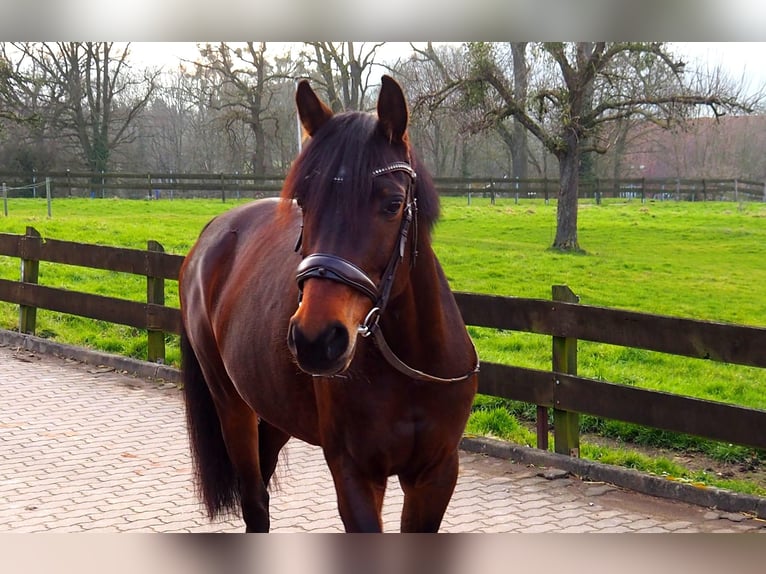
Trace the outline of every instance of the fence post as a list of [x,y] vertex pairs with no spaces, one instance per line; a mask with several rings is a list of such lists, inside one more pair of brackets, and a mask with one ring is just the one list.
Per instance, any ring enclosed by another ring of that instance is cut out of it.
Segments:
[[[165,333],[160,330],[153,329],[147,326],[147,358],[149,362],[161,363],[165,363]],[[164,279],[150,276],[147,271],[147,304],[165,305]],[[155,252],[164,252],[163,246],[156,241],[150,240],[147,246],[148,251]]]
[[[579,426],[580,420],[579,413],[571,412],[558,409],[554,405],[554,449],[556,453],[579,457]],[[577,374],[577,340],[573,338],[559,337],[553,337],[552,361],[554,373]],[[552,300],[557,301],[575,303],[579,302],[579,298],[565,285],[553,285],[552,290]],[[553,385],[558,385],[560,381],[556,378]],[[554,387],[554,400],[557,393]]]
[[[26,229],[26,233],[21,239],[21,279],[22,283],[26,283],[37,284],[39,276],[39,260],[31,257],[39,253],[39,248],[42,242],[41,237],[38,231],[29,225]],[[37,308],[33,306],[20,305],[19,314],[19,332],[35,335],[36,327],[36,314]]]
[[47,213],[48,218],[52,217],[51,209],[51,205],[52,199],[51,194],[50,177],[46,177],[45,182],[46,191]]
[[547,406],[537,406],[536,422],[536,426],[537,448],[541,450],[547,451],[549,447],[549,439],[548,435],[549,431],[549,415]]
[[8,214],[8,206],[7,187],[5,182],[3,182],[2,185],[3,207],[4,205],[4,214],[7,218]]
[[221,198],[223,203],[227,202],[226,201],[225,189],[224,176],[223,172],[220,173],[221,193]]

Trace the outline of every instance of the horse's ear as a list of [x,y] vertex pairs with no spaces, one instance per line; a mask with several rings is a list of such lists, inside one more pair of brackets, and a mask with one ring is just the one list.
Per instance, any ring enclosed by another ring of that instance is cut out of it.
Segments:
[[400,143],[404,141],[406,131],[408,123],[408,113],[406,100],[402,90],[398,83],[391,77],[383,74],[380,92],[377,105],[377,111],[380,123],[384,133],[389,140],[394,143]]
[[313,136],[318,129],[331,118],[333,114],[332,110],[321,101],[310,86],[308,80],[302,80],[298,85],[296,93],[296,102],[299,116],[302,126],[309,136]]

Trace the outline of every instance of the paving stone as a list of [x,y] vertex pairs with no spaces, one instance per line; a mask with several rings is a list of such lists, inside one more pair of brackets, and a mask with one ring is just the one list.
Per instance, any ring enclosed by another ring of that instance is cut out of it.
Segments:
[[[181,393],[175,386],[161,388],[157,383],[137,380],[110,369],[100,369],[53,357],[22,352],[23,362],[12,348],[0,347],[0,453],[0,532],[244,532],[243,521],[235,515],[210,523],[195,494]],[[443,520],[443,532],[578,532],[735,532],[764,531],[761,524],[742,514],[728,514],[678,503],[663,502],[604,484],[587,484],[563,471],[529,466],[468,452],[461,453],[458,485]],[[272,528],[275,532],[339,532],[343,530],[332,481],[320,449],[292,440],[286,447],[288,463],[279,462],[276,486],[271,490]],[[384,530],[397,532],[404,498],[397,478],[391,477],[383,507]]]
[[582,526],[587,524],[592,521],[586,516],[582,515],[578,516],[565,518],[558,517],[557,522],[558,527],[563,531],[569,528],[574,528]]
[[667,523],[663,525],[665,529],[673,531],[682,531],[682,530],[690,527],[691,523],[687,521],[679,521]]
[[586,496],[592,496],[590,497],[600,496],[606,493],[616,490],[617,489],[613,485],[605,484],[600,484],[602,485],[588,487],[585,491]]
[[565,470],[555,469],[548,469],[537,474],[548,480],[552,480],[563,479],[569,476],[569,472]]

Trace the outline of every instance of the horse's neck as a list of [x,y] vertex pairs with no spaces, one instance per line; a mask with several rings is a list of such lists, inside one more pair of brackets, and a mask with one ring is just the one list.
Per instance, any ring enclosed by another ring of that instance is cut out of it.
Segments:
[[407,290],[391,302],[389,310],[384,313],[382,324],[384,334],[393,350],[406,362],[412,366],[438,376],[453,377],[468,371],[474,366],[475,358],[473,347],[465,330],[464,324],[443,272],[429,244],[424,242],[415,265],[411,270],[407,267],[401,270],[411,273]]

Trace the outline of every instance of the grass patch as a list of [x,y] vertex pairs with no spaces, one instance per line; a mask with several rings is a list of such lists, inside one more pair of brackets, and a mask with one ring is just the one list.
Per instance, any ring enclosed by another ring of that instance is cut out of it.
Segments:
[[[692,451],[707,452],[698,445],[711,442],[684,435],[674,435],[682,439],[672,439],[673,433],[665,433],[666,441],[644,441],[633,432],[614,433],[595,428],[584,421],[595,418],[583,416],[582,432],[615,438],[626,444],[617,447],[593,444],[584,439],[580,446],[580,457],[597,462],[632,469],[668,479],[703,487],[715,487],[757,496],[766,496],[766,485],[754,481],[721,477],[710,471],[702,470],[692,470],[663,456],[650,456],[631,449],[630,444],[653,444],[659,448],[668,448],[678,451]],[[490,437],[508,441],[523,446],[534,447],[536,443],[536,434],[533,428],[536,407],[532,405],[485,395],[477,395],[466,430],[466,434]],[[721,457],[722,462],[733,462],[755,456],[751,449],[729,445],[715,444],[713,448],[719,448],[735,455]],[[625,425],[616,421],[602,421],[609,425]],[[549,436],[549,450],[553,452],[553,438]],[[652,434],[656,429],[642,429]],[[638,425],[626,425],[632,428]]]
[[583,458],[606,464],[628,468],[648,473],[668,479],[703,487],[716,487],[751,495],[766,496],[766,487],[746,480],[726,479],[720,478],[709,472],[703,471],[692,471],[677,463],[663,457],[651,457],[631,450],[627,448],[613,448],[584,443],[581,447],[581,454]]
[[483,395],[477,395],[471,416],[466,427],[466,433],[475,435],[493,437],[526,446],[536,446],[536,434],[523,426],[508,407],[508,401],[494,397]]

